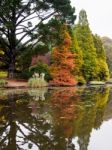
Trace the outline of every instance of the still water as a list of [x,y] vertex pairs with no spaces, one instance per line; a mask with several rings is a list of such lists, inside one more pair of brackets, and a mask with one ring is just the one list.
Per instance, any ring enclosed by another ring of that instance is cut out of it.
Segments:
[[0,150],[112,150],[112,90],[107,87],[87,87],[85,88],[60,88],[50,89],[44,88],[40,89],[22,90],[21,89],[15,90],[0,90]]

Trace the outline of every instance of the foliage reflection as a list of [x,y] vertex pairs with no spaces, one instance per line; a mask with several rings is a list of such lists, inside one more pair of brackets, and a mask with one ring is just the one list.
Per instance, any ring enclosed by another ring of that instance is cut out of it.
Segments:
[[84,89],[66,88],[61,88],[52,90],[44,89],[33,90],[17,92],[18,91],[13,91],[7,92],[1,91],[0,102],[0,149],[3,150],[7,149],[8,150],[30,149],[34,150],[38,148],[41,150],[67,150],[65,149],[75,150],[78,143],[80,150],[87,150],[88,145],[90,140],[90,135],[93,128],[98,129],[101,125],[105,117],[106,120],[106,114],[104,114],[108,105],[109,89],[107,88],[88,88]]

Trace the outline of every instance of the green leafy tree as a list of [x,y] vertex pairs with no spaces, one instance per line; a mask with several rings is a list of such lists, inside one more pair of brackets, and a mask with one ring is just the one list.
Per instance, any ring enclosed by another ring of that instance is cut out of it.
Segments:
[[54,17],[56,18],[52,18],[51,21],[50,19],[48,23],[42,23],[39,28],[39,31],[38,31],[41,36],[41,39],[40,37],[41,42],[45,44],[48,48],[50,50],[52,50],[53,47],[60,42],[60,30],[63,23],[64,22],[61,22],[58,18]]
[[109,71],[108,66],[106,62],[106,55],[105,50],[103,46],[103,44],[100,37],[98,35],[94,35],[93,37],[94,41],[94,47],[95,45],[97,55],[98,63],[97,68],[98,66],[98,75],[97,75],[99,79],[100,80],[104,80],[105,81],[109,79]]
[[[0,3],[0,44],[4,47],[5,44],[4,55],[0,55],[0,61],[7,63],[8,67],[9,77],[13,78],[16,67],[15,65],[17,60],[16,59],[22,48],[26,45],[33,41],[33,46],[39,42],[41,35],[38,34],[38,30],[40,25],[45,21],[51,18],[52,17],[57,16],[59,20],[65,21],[65,20],[69,23],[73,23],[75,18],[74,13],[74,8],[72,8],[70,4],[70,0],[63,0],[65,1],[59,0],[43,0],[45,1],[39,0],[26,0],[28,1],[22,0],[1,0]],[[36,20],[34,24],[34,19]],[[20,47],[20,43],[22,43],[21,45]],[[31,48],[32,50],[32,45]]]
[[73,28],[70,33],[71,33],[72,42],[71,51],[75,54],[75,58],[74,63],[75,63],[75,67],[73,71],[74,76],[76,76],[78,83],[81,84],[85,83],[85,81],[82,75],[81,68],[82,70],[82,66],[84,62],[83,60],[83,56],[82,51],[78,44],[77,38],[75,32],[75,28]]
[[79,14],[79,21],[75,28],[75,33],[77,38],[78,44],[81,50],[82,50],[83,60],[84,61],[82,65],[81,71],[83,76],[86,80],[86,81],[95,80],[97,77],[97,61],[96,56],[97,58],[96,51],[96,50],[94,46],[94,43],[91,30],[90,31],[89,24],[87,18],[86,12],[85,10],[81,10]]

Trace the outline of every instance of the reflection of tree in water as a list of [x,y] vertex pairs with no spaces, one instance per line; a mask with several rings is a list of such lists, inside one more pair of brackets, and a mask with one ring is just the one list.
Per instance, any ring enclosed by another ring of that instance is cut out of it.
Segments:
[[110,89],[108,88],[104,90],[104,88],[102,92],[103,93],[97,93],[97,107],[96,116],[94,124],[94,128],[97,129],[100,127],[103,121],[103,117],[106,110],[107,105],[109,101],[109,99]]
[[[89,144],[90,134],[93,128],[99,128],[103,120],[104,110],[105,112],[105,107],[107,103],[109,94],[109,89],[100,88],[96,89],[90,89],[86,88],[86,89],[80,92],[79,97],[78,94],[74,91],[76,90],[71,89],[67,90],[68,89],[53,91],[51,99],[52,105],[54,108],[54,110],[52,114],[53,119],[53,123],[55,127],[54,130],[55,134],[60,141],[58,147],[61,147],[61,149],[64,149],[60,146],[64,146],[65,150],[67,146],[67,142],[65,141],[69,141],[69,146],[70,144],[73,150],[75,148],[75,144],[73,147],[73,137],[78,137],[78,142],[80,149],[81,150],[87,150],[88,144]],[[60,144],[63,143],[62,145]]]
[[22,98],[23,100],[23,95],[20,95],[9,92],[5,98],[5,100],[1,101],[0,102],[0,106],[1,104],[2,108],[0,112],[0,118],[2,118],[4,119],[1,119],[2,123],[2,126],[0,128],[0,138],[1,136],[0,143],[0,147],[1,149],[5,149],[5,148],[9,150],[15,150],[19,147],[16,144],[16,136],[17,132],[16,117],[16,111],[17,107],[16,100],[20,99]]
[[72,142],[72,138],[74,131],[73,122],[74,124],[74,119],[76,118],[75,113],[75,106],[77,102],[78,98],[78,96],[76,94],[76,89],[74,88],[67,88],[63,89],[55,90],[52,92],[51,101],[51,105],[52,105],[54,109],[52,113],[54,129],[53,131],[57,139],[59,140],[57,144],[57,149],[62,149],[62,150],[66,149],[66,147],[73,149],[75,149],[75,145]]
[[89,144],[90,134],[93,128],[99,128],[103,120],[104,110],[105,112],[105,107],[107,103],[109,94],[109,89],[105,89],[99,88],[97,89],[86,89],[82,92],[81,101],[79,101],[83,104],[81,104],[82,110],[78,109],[78,117],[76,121],[76,130],[78,138],[78,142],[80,146],[80,150],[87,150],[88,144]]
[[106,108],[103,119],[107,121],[111,119],[112,117],[112,89],[110,90],[109,101],[106,107]]
[[[23,148],[25,145],[25,149],[32,149],[34,144],[35,147],[39,147],[41,149],[46,149],[46,147],[49,149],[51,149],[52,145],[52,143],[49,136],[49,132],[51,128],[50,125],[46,119],[37,115],[37,117],[31,115],[32,109],[33,108],[29,108],[26,106],[29,106],[29,102],[31,101],[31,97],[29,97],[29,100],[25,101],[26,96],[24,95],[19,97],[19,100],[16,95],[11,94],[13,95],[8,95],[8,100],[3,101],[1,105],[4,106],[1,111],[0,116],[3,116],[4,114],[5,121],[1,127],[0,128],[0,149],[14,150]],[[39,113],[40,109],[36,112]]]
[[[51,90],[48,95],[46,90],[36,92],[34,91],[30,91],[30,97],[27,93],[21,94],[11,93],[4,97],[5,100],[0,100],[0,148],[1,150],[5,149],[9,150],[30,149],[34,150],[38,148],[41,150],[67,150],[65,149],[74,150],[75,148],[75,144],[72,140],[76,137],[78,137],[78,142],[81,150],[87,150],[88,145],[90,137],[90,134],[93,128],[97,128],[101,125],[103,116],[107,102],[109,93],[109,89],[86,89],[82,91],[78,95],[74,88],[62,88],[55,90]],[[45,97],[44,101],[40,99],[41,95],[37,93],[42,93]],[[39,100],[34,99],[39,96]]]

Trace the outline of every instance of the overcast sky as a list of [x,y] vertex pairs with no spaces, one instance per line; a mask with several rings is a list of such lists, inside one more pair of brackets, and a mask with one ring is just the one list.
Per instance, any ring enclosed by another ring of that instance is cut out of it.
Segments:
[[107,36],[111,38],[112,38],[112,0],[71,0],[72,5],[75,6],[76,10],[76,15],[78,15],[78,14],[81,9],[85,9],[87,13],[88,19],[90,26],[91,29],[93,33],[96,33],[100,35],[101,36]]

